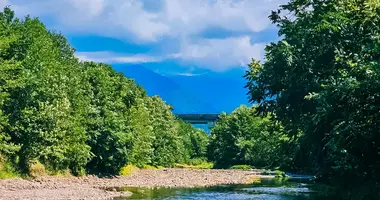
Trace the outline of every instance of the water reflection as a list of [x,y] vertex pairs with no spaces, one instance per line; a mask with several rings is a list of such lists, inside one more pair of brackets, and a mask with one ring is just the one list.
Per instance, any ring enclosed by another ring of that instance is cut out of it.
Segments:
[[225,185],[212,187],[196,188],[167,188],[163,187],[157,188],[142,188],[130,187],[120,188],[118,189],[130,191],[134,194],[128,198],[117,198],[117,200],[128,199],[151,199],[174,200],[187,199],[192,200],[215,199],[225,199],[247,200],[249,199],[260,200],[312,200],[329,199],[327,196],[323,196],[314,189],[312,189],[313,184],[305,180],[262,179],[255,179],[252,184],[244,185]]

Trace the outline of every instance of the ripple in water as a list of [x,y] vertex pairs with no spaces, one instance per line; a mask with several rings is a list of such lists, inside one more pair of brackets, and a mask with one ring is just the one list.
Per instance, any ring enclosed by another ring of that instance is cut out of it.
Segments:
[[150,188],[152,189],[144,188],[140,188],[126,187],[121,189],[124,190],[130,191],[134,194],[128,198],[118,198],[114,200],[144,199],[177,200],[201,200],[214,199],[237,200],[315,200],[319,200],[326,199],[326,197],[318,197],[314,191],[310,187],[311,185],[306,182],[298,180],[293,180],[287,181],[275,179],[261,179],[260,181],[246,185],[226,185],[213,187],[197,188]]

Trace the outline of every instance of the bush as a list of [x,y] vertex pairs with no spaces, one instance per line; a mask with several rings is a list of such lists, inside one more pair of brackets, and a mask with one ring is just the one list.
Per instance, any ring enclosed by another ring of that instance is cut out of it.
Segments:
[[284,178],[288,176],[286,175],[285,172],[279,170],[275,170],[275,176],[278,178]]
[[280,124],[272,121],[270,115],[264,117],[260,116],[256,116],[257,111],[256,107],[249,107],[242,105],[229,114],[223,113],[220,115],[217,123],[211,131],[210,145],[208,147],[208,152],[209,160],[212,160],[218,168],[224,168],[236,165],[252,165],[260,168],[263,167],[274,167],[281,166],[284,162],[286,155],[284,152],[284,147],[288,142],[289,138],[285,134]]
[[72,174],[70,170],[68,169],[64,170],[63,170],[56,173],[54,175],[58,177],[72,177]]
[[203,162],[203,163],[196,165],[180,164],[176,164],[175,167],[178,168],[196,169],[209,169],[213,168],[214,164],[211,162]]
[[0,155],[0,179],[13,178],[18,176],[18,175],[13,167],[5,158]]
[[30,162],[28,170],[29,176],[34,177],[32,178],[42,177],[40,176],[45,176],[47,175],[46,171],[45,166],[38,161],[35,161],[31,163]]
[[158,169],[154,166],[148,165],[144,165],[144,166],[140,168],[142,169]]
[[214,167],[214,163],[212,162],[204,162],[198,165],[195,166],[199,169],[212,169]]
[[126,176],[130,175],[137,169],[139,169],[134,165],[127,165],[123,167],[120,169],[120,175],[122,176]]
[[248,165],[235,165],[231,167],[231,169],[235,169],[246,170],[252,169],[252,167]]

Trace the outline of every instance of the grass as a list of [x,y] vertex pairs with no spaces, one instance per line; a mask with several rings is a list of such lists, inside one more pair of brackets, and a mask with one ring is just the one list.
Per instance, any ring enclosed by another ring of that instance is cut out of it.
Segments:
[[189,164],[176,164],[175,167],[178,168],[197,169],[212,169],[214,166],[215,165],[211,162],[204,161],[200,162],[199,161],[199,160],[198,160],[194,162],[190,161]]
[[231,167],[231,169],[235,169],[246,170],[252,169],[252,167],[248,165],[235,165]]
[[29,164],[28,172],[30,177],[31,176],[33,178],[41,177],[42,176],[46,176],[47,174],[47,170],[46,172],[45,166],[38,161],[36,161]]
[[135,165],[127,165],[125,166],[120,169],[120,175],[122,176],[126,176],[131,175],[134,171],[138,169]]
[[10,162],[6,161],[8,160],[0,154],[0,179],[4,179],[11,178],[20,177],[20,176]]
[[157,169],[157,167],[149,165],[144,165],[144,166],[140,168],[142,169]]
[[285,172],[278,170],[273,171],[275,172],[275,176],[278,178],[284,178],[288,176],[286,175]]
[[70,170],[68,169],[60,171],[57,171],[59,172],[53,174],[54,176],[68,178],[68,177],[72,177],[73,176]]
[[17,173],[16,172],[12,166],[8,163],[4,161],[0,161],[0,179],[4,179],[11,178],[19,177],[20,175]]

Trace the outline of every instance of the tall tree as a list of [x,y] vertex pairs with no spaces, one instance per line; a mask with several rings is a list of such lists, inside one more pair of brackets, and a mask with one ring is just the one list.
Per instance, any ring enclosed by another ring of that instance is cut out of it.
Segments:
[[2,52],[8,62],[18,62],[18,68],[11,71],[18,80],[12,87],[3,87],[2,90],[6,89],[8,94],[8,99],[3,103],[2,110],[8,118],[7,125],[4,127],[11,137],[13,142],[21,146],[20,153],[20,163],[23,168],[26,168],[30,161],[39,160],[53,170],[57,170],[71,168],[73,172],[83,171],[83,167],[86,163],[89,156],[89,147],[85,145],[86,137],[85,130],[75,114],[76,108],[71,91],[77,90],[80,84],[76,79],[77,77],[69,73],[77,73],[77,66],[73,65],[69,60],[75,60],[71,54],[64,58],[52,35],[38,19],[32,19],[28,17],[22,21],[13,18],[13,12],[8,8],[5,9],[1,16],[7,19],[2,24],[4,30],[9,31],[15,39],[9,44],[9,48]]
[[184,152],[184,148],[183,143],[179,134],[176,122],[175,117],[171,111],[172,110],[171,106],[164,103],[161,98],[157,96],[154,96],[148,99],[147,104],[149,108],[154,137],[155,139],[153,143],[154,152],[154,156],[152,162],[153,165],[172,166],[183,158]]
[[[285,126],[290,136],[295,137],[300,131],[304,134],[299,139],[301,144],[298,159],[301,167],[306,167],[314,171],[331,183],[344,188],[350,188],[362,185],[372,189],[380,182],[380,122],[380,4],[378,0],[292,0],[287,4],[282,6],[278,11],[274,11],[269,18],[279,27],[280,41],[266,46],[266,58],[263,63],[253,60],[246,75],[248,82],[250,101],[259,103],[259,110],[266,112],[274,112]],[[370,196],[379,192],[362,192],[363,196]]]
[[282,149],[283,144],[289,139],[283,134],[281,126],[271,121],[269,117],[264,118],[255,116],[255,107],[250,108],[246,106],[241,106],[228,115],[224,113],[221,115],[218,122],[211,132],[212,137],[209,149],[211,160],[215,161],[215,166],[226,167],[244,164],[260,167],[276,167],[284,163]]

